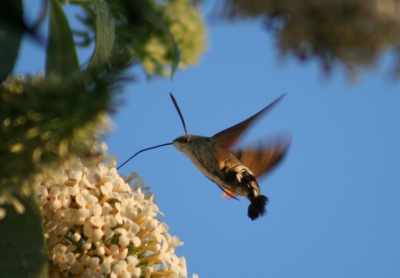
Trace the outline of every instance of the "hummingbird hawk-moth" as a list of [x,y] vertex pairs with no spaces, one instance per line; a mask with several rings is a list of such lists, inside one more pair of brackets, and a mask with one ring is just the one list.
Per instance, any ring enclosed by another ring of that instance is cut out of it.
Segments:
[[177,138],[171,143],[164,144],[141,150],[135,154],[121,165],[118,169],[139,153],[143,151],[167,145],[173,144],[177,149],[185,154],[191,161],[205,176],[218,185],[224,193],[224,197],[231,197],[236,199],[236,195],[242,196],[249,199],[248,216],[252,221],[266,214],[266,206],[269,200],[266,196],[261,194],[257,179],[263,176],[278,164],[287,152],[291,140],[289,136],[276,138],[275,139],[261,142],[257,145],[251,145],[235,149],[231,149],[244,132],[255,120],[268,111],[280,101],[284,97],[282,96],[257,113],[245,120],[210,137],[201,136],[188,134],[184,120],[175,98],[169,94],[180,117],[186,134]]

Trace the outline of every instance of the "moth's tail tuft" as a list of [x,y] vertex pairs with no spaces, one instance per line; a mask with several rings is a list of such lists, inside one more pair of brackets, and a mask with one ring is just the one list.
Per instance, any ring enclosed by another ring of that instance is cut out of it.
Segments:
[[268,202],[268,198],[266,196],[262,195],[257,195],[251,202],[251,203],[248,208],[248,215],[251,220],[255,220],[256,219],[260,216],[264,216],[267,212],[265,206],[266,206]]

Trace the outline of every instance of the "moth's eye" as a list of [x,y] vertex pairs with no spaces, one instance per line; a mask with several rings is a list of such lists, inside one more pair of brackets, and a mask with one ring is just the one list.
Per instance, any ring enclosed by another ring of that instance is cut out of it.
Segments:
[[188,137],[187,136],[183,136],[178,138],[174,141],[176,141],[180,143],[186,144],[188,141]]

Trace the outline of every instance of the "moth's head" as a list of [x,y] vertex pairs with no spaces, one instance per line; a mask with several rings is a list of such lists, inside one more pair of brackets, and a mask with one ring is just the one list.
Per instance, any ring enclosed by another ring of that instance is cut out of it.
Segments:
[[188,143],[190,139],[190,135],[184,135],[180,137],[179,137],[174,140],[173,139],[173,144],[179,151],[184,152],[187,148],[187,143]]

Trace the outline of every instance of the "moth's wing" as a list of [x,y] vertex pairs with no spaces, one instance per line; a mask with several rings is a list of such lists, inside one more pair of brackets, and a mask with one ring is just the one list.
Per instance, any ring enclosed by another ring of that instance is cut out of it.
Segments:
[[280,101],[285,95],[283,95],[277,99],[266,107],[254,115],[247,119],[237,124],[218,133],[211,137],[212,141],[215,143],[217,148],[228,150],[231,148],[249,126],[253,122],[259,117],[263,114],[268,111]]
[[[272,139],[262,141],[257,144],[253,144],[234,150],[230,152],[244,165],[246,166],[252,171],[256,178],[260,178],[267,173],[281,162],[287,151],[290,145],[291,141],[291,136],[288,135],[276,137]],[[223,192],[222,196],[225,200],[233,197],[231,196],[238,196],[235,192],[225,189],[227,192]]]
[[238,195],[234,192],[228,189],[225,189],[222,194],[222,197],[225,199],[230,199],[235,197],[236,196]]
[[261,177],[277,165],[282,159],[285,155],[290,145],[291,141],[291,136],[281,136],[267,141],[263,141],[258,144],[249,145],[242,148],[235,150],[230,151],[242,164],[246,166],[252,171],[256,178]]

